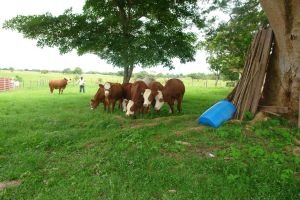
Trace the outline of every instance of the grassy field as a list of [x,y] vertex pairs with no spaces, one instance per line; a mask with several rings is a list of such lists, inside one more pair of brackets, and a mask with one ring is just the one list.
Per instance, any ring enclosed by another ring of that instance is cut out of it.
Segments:
[[[248,122],[230,122],[217,129],[198,125],[196,121],[199,115],[230,92],[231,88],[205,88],[187,84],[183,105],[183,114],[169,115],[167,105],[159,114],[153,113],[135,118],[126,118],[120,110],[113,113],[105,113],[102,106],[92,112],[89,107],[89,101],[96,91],[98,85],[94,84],[87,85],[87,93],[80,94],[76,85],[69,85],[62,95],[50,95],[47,87],[25,88],[0,94],[0,182],[16,180],[20,182],[18,186],[0,190],[0,199],[131,199],[241,199],[300,199],[300,159],[299,155],[300,143],[299,129],[295,128],[282,118],[274,118],[253,125]],[[37,78],[33,72],[23,75],[24,80]],[[52,78],[56,74],[47,74]]]

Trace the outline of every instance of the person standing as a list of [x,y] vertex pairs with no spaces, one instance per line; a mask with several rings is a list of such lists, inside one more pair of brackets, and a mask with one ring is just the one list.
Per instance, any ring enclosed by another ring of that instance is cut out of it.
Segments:
[[78,82],[79,82],[80,90],[80,94],[81,92],[85,93],[85,81],[82,76],[81,76]]

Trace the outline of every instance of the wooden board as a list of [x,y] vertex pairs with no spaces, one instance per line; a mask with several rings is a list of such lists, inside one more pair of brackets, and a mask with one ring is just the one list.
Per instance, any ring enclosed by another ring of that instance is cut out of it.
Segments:
[[231,94],[228,97],[236,107],[237,111],[235,117],[239,119],[243,119],[245,111],[249,111],[254,114],[255,114],[257,110],[259,101],[261,98],[263,85],[265,80],[268,65],[270,57],[270,53],[272,48],[273,42],[273,32],[271,28],[266,28],[268,29],[261,30],[256,34],[253,40],[244,66],[244,70],[241,78]]

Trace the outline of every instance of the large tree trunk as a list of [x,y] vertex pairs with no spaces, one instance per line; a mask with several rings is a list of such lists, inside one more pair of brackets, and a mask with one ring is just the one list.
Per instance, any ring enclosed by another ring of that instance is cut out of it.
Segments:
[[262,104],[266,105],[285,106],[290,109],[290,114],[293,114],[299,110],[299,100],[300,78],[300,69],[299,71],[300,63],[300,0],[260,0],[261,5],[267,16],[275,36],[275,43],[268,70],[263,95]]
[[128,66],[130,67],[125,67],[124,70],[123,79],[123,83],[129,83],[130,79],[131,78],[134,67],[135,66]]

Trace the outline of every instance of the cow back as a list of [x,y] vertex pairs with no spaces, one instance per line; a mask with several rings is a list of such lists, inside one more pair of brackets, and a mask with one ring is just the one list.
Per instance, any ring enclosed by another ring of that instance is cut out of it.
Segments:
[[167,81],[164,88],[163,87],[163,92],[164,96],[168,96],[175,97],[183,96],[185,92],[185,87],[182,81],[178,79],[171,79]]
[[131,91],[132,83],[124,83],[122,84],[123,92],[123,98],[129,100],[131,100]]
[[109,98],[112,99],[116,99],[116,100],[124,98],[123,97],[123,88],[121,84],[119,83],[113,83],[112,85],[111,83],[110,96]]

